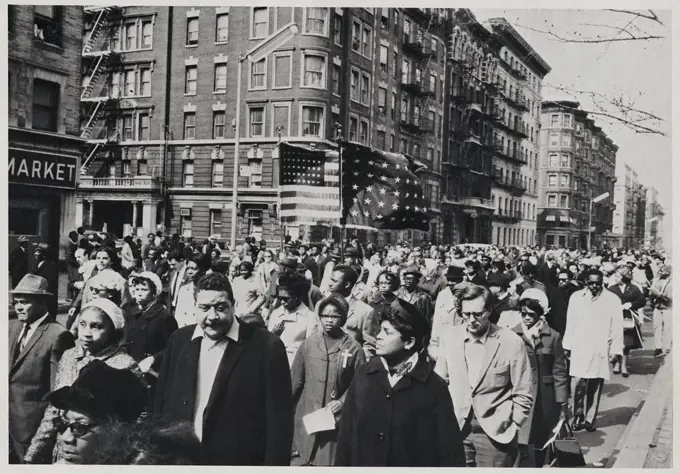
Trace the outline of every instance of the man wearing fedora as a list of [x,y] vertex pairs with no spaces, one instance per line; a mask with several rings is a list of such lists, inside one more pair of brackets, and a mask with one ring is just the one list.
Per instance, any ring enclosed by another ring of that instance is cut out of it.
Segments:
[[422,276],[421,271],[415,266],[410,266],[403,271],[401,276],[402,286],[396,292],[397,297],[413,305],[431,322],[433,314],[433,308],[432,301],[429,294],[419,288],[418,284]]
[[45,278],[28,273],[10,293],[13,297],[13,302],[17,315],[17,319],[9,321],[9,395],[8,399],[9,419],[10,463],[21,463],[25,453],[40,423],[47,404],[42,398],[50,392],[54,381],[59,361],[64,351],[74,346],[73,335],[56,321],[56,315],[47,311],[55,295],[48,290],[48,282]]
[[29,248],[30,244],[29,239],[25,236],[19,236],[17,239],[17,247],[10,253],[8,266],[11,277],[12,286],[16,287],[21,280],[28,271],[29,261]]
[[471,284],[464,280],[464,275],[463,268],[456,266],[449,266],[446,273],[447,285],[438,295],[434,307],[434,314],[432,324],[431,336],[428,347],[428,354],[433,361],[437,359],[441,335],[447,331],[450,326],[462,324],[463,320],[459,314],[459,305],[457,300],[457,296],[460,291]]
[[51,247],[46,244],[42,243],[37,245],[34,251],[34,255],[36,267],[33,273],[46,279],[48,283],[48,290],[56,299],[58,291],[58,278],[59,274],[57,262],[51,259]]

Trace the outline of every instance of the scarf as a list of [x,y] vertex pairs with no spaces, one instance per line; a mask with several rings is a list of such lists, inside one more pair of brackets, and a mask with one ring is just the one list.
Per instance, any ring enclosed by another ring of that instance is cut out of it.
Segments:
[[543,316],[541,317],[538,322],[531,327],[532,328],[527,328],[523,320],[522,319],[521,325],[523,333],[533,347],[535,347],[537,341],[540,337],[540,335],[544,322]]

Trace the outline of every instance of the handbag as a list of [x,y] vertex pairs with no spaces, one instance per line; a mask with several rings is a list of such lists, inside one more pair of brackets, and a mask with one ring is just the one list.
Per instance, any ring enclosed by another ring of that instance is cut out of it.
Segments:
[[553,459],[549,467],[582,467],[586,466],[585,458],[578,442],[569,424],[564,420],[560,420],[554,431],[555,435],[548,442],[544,448],[549,447]]

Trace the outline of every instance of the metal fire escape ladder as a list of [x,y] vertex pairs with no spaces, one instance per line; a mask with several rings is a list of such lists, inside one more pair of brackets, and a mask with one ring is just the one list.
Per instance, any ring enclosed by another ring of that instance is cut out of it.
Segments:
[[102,27],[105,23],[110,9],[108,8],[102,8],[97,15],[96,19],[90,32],[84,44],[82,52],[84,56],[85,55],[90,52],[100,32]]

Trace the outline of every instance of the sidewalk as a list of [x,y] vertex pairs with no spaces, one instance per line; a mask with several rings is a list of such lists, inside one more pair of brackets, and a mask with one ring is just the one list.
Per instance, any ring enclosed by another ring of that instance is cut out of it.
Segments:
[[643,468],[660,468],[667,469],[672,468],[673,450],[673,404],[671,398],[668,403],[661,421],[650,446],[650,449],[644,464]]
[[620,468],[670,467],[672,462],[672,432],[673,366],[672,352],[666,356],[663,364],[659,369],[651,385],[646,399],[634,417],[616,449],[613,465],[607,467]]

